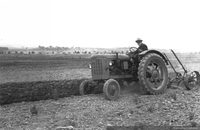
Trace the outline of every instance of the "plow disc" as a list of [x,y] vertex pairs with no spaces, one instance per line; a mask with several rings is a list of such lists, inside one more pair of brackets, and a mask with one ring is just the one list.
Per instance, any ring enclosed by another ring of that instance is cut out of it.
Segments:
[[199,88],[200,76],[199,72],[198,71],[194,71],[188,74],[184,77],[184,82],[183,82],[185,86],[188,90],[197,90]]

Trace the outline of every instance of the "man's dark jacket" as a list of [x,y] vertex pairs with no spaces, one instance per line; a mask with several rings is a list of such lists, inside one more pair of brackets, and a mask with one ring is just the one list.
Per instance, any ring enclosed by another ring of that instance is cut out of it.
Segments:
[[148,47],[143,43],[138,47],[137,51],[140,53],[143,51],[148,50]]
[[137,48],[139,49],[137,49],[135,54],[136,54],[133,58],[136,64],[136,66],[139,66],[138,54],[146,50],[148,50],[148,47],[143,43]]

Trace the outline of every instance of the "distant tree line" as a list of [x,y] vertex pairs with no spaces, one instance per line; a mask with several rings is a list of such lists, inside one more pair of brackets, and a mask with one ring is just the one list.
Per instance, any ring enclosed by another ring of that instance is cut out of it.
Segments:
[[38,49],[43,50],[53,50],[57,51],[62,50],[68,50],[70,48],[68,47],[60,47],[56,46],[56,47],[51,46],[47,47],[41,46],[39,44]]

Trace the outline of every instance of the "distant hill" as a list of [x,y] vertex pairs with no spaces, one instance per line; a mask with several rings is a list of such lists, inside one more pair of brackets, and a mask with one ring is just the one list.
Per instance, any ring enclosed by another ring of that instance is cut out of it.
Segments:
[[0,54],[4,54],[5,52],[9,50],[8,47],[0,47]]
[[0,47],[0,51],[5,51],[9,50],[8,47]]

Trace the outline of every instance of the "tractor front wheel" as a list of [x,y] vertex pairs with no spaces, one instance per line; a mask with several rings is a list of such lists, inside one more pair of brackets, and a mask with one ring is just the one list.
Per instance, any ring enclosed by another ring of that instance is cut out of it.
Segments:
[[138,70],[138,75],[139,81],[141,85],[141,87],[143,87],[149,92],[152,94],[160,94],[164,92],[166,90],[168,81],[168,71],[164,61],[160,55],[154,53],[150,53],[150,54],[145,55],[140,62]]
[[110,79],[108,80],[104,83],[103,92],[106,98],[110,100],[115,100],[119,97],[120,91],[120,87],[119,83],[115,80],[114,79]]
[[79,91],[80,95],[91,94],[93,90],[93,87],[91,85],[92,81],[90,80],[85,80],[80,84],[79,89]]

